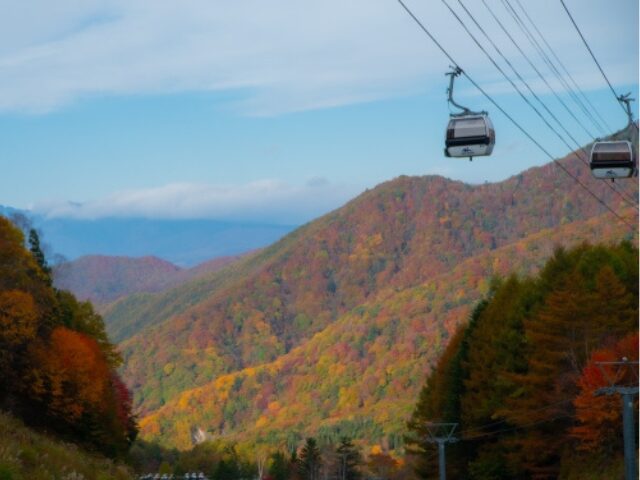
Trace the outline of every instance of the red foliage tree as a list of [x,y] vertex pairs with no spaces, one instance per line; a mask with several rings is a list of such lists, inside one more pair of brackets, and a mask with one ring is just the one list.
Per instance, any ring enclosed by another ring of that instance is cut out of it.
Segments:
[[39,342],[33,349],[34,367],[32,371],[32,392],[37,399],[44,401],[51,415],[72,423],[78,420],[86,410],[105,410],[104,398],[109,384],[110,375],[107,363],[97,342],[88,336],[64,327],[58,327],[53,330],[48,345]]
[[608,366],[598,366],[596,362],[614,362],[626,357],[630,362],[638,362],[638,347],[639,337],[637,332],[625,337],[610,348],[605,348],[594,352],[577,382],[580,392],[573,401],[576,411],[576,418],[579,424],[570,430],[570,434],[579,440],[578,449],[586,451],[605,451],[620,442],[621,416],[620,401],[618,396],[594,396],[595,392],[600,388],[609,386],[609,381],[614,381],[619,384],[635,384],[637,381],[631,367],[618,369]]

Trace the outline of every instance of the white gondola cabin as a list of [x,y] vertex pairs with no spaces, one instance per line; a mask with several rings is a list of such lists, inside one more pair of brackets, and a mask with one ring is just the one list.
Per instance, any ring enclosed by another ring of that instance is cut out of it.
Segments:
[[448,157],[467,157],[486,156],[491,155],[495,144],[495,131],[492,123],[488,116],[484,114],[477,114],[454,116],[451,117],[447,128],[445,144],[445,155]]
[[591,151],[590,160],[590,166],[593,176],[600,179],[605,179],[626,178],[631,177],[635,173],[636,165],[631,143],[628,141],[604,141],[594,143]]

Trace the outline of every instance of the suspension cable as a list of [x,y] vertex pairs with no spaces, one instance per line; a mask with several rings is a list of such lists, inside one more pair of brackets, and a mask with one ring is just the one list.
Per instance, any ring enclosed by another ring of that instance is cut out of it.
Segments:
[[[576,155],[585,165],[589,165],[588,159],[589,155],[580,144],[563,125],[562,123],[533,90],[499,48],[465,5],[462,0],[458,0],[458,2],[477,27],[515,74],[518,78],[526,87],[533,96],[573,142],[577,148]],[[443,0],[445,4],[461,23],[467,32],[493,63],[505,77],[514,87],[526,102],[525,97],[490,56],[480,45],[479,43],[466,27],[462,21],[455,13],[447,3]],[[622,193],[616,189],[613,185],[606,183],[609,188],[635,209],[638,210],[637,204],[633,201],[629,199]],[[545,121],[547,125],[561,140],[571,151],[572,149],[562,136]],[[527,102],[544,121],[544,119],[541,114],[527,100]],[[578,154],[581,150],[585,157]]]
[[555,51],[547,41],[538,28],[535,22],[531,18],[522,4],[519,0],[515,0],[524,14],[558,63],[570,80],[573,85],[578,91],[584,100],[586,101],[598,118],[606,128],[607,132],[612,132],[612,129],[596,107],[591,102],[587,96],[577,83],[574,78],[560,59]]
[[[635,230],[635,226],[631,224],[616,212],[594,193],[566,168],[562,163],[557,160],[525,129],[509,114],[477,83],[463,70],[461,69],[464,76],[508,119],[550,159],[599,203],[615,216],[619,220],[633,230]],[[454,66],[460,68],[458,63],[454,59],[448,52],[406,5],[402,0],[396,0],[400,4],[422,30],[434,43],[445,56],[451,61]]]
[[[583,42],[597,66],[609,87],[615,98],[617,102],[627,115],[626,109],[622,105],[619,99],[619,97],[605,73],[581,31],[570,12],[564,1],[565,0],[560,0],[561,3]],[[634,122],[632,122],[637,131],[639,126]]]

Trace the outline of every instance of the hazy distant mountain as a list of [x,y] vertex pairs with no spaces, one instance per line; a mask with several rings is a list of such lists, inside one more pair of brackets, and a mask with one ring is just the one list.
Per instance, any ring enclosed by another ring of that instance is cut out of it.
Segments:
[[150,256],[134,258],[130,257],[116,257],[100,255],[83,256],[76,260],[64,263],[54,268],[54,279],[56,287],[72,291],[80,300],[89,300],[99,306],[110,303],[124,296],[139,293],[151,293],[158,292],[206,275],[220,269],[242,257],[238,256],[220,257],[203,263],[188,269],[179,267],[159,258]]
[[47,218],[7,207],[0,206],[0,214],[9,215],[17,212],[27,214],[43,235],[43,241],[50,246],[51,251],[72,260],[88,255],[98,255],[134,257],[155,256],[179,266],[189,267],[217,257],[235,255],[269,245],[291,231],[295,226],[209,220],[170,220],[111,218],[88,220],[65,218]]

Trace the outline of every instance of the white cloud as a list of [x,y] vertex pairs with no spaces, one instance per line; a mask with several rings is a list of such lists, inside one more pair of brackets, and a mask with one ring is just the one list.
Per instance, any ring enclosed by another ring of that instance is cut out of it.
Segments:
[[[216,0],[111,0],[75,0],[18,2],[0,1],[0,110],[46,112],[87,96],[186,92],[237,89],[244,95],[238,106],[245,114],[271,114],[347,104],[409,94],[423,90],[442,91],[444,82],[442,75],[449,63],[394,0],[324,0],[320,2],[302,2],[291,0]],[[615,9],[609,0],[569,1],[569,5],[614,83],[636,83],[638,69],[637,0],[617,0]],[[523,2],[577,79],[586,89],[603,87],[601,78],[593,74],[595,68],[557,0]],[[459,61],[477,79],[488,82],[498,81],[492,68],[440,2],[407,0],[408,4]],[[512,57],[516,55],[478,2],[467,1],[469,7]],[[506,23],[508,19],[498,0],[488,0]]]
[[85,202],[52,201],[40,202],[30,209],[36,213],[52,218],[60,217],[90,219],[109,217],[180,218],[202,218],[238,220],[288,224],[305,222],[340,206],[359,192],[352,187],[332,184],[324,178],[313,177],[302,186],[291,185],[281,181],[267,179],[240,185],[213,185],[189,183],[178,183],[166,185],[161,187],[117,192],[101,199]]

